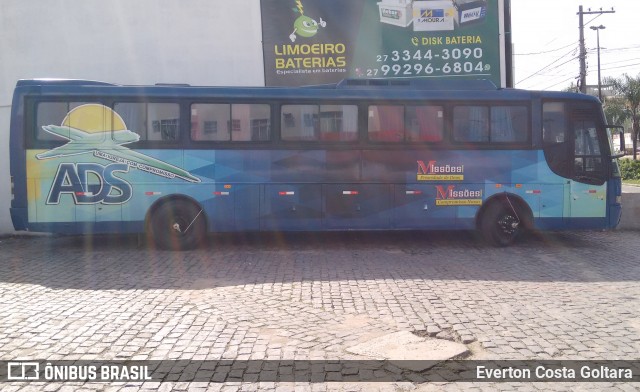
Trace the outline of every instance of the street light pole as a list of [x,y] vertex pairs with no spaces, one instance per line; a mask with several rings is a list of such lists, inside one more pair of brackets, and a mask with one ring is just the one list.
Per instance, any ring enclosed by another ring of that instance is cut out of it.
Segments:
[[602,102],[602,93],[601,74],[600,53],[599,31],[606,28],[602,25],[599,26],[591,26],[590,29],[595,30],[597,34],[597,50],[598,72],[598,96],[600,101]]

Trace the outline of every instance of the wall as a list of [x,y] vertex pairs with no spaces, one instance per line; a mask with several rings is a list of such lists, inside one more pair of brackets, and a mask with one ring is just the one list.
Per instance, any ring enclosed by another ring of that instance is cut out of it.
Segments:
[[633,189],[623,190],[622,201],[623,213],[618,227],[616,228],[623,230],[640,230],[640,189],[631,188]]
[[264,86],[260,0],[134,0],[0,0],[0,233],[13,232],[9,214],[10,201],[9,150],[9,122],[12,91],[17,80],[33,78],[58,78],[89,79],[121,84],[187,83],[195,85],[229,85]]

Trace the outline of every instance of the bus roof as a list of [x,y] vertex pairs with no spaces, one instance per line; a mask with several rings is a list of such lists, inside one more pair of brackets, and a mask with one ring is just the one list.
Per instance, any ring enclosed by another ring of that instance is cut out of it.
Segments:
[[16,90],[24,90],[43,95],[60,95],[71,94],[81,96],[107,96],[130,97],[142,95],[159,98],[215,98],[219,97],[265,99],[293,98],[306,99],[320,98],[325,99],[387,99],[391,100],[432,99],[454,100],[459,99],[500,100],[527,100],[537,96],[550,99],[567,99],[599,102],[596,97],[578,93],[551,91],[535,91],[507,88],[498,88],[490,80],[443,80],[423,78],[389,78],[385,79],[346,79],[334,84],[313,85],[296,87],[277,86],[273,87],[227,86],[191,86],[187,84],[161,83],[154,85],[120,85],[100,81],[73,79],[38,79],[18,80]]

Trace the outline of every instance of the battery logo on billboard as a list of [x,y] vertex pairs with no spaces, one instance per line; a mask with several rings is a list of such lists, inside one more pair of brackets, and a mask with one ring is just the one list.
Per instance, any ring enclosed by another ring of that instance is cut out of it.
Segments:
[[382,16],[386,18],[396,19],[400,19],[402,15],[400,11],[396,10],[386,9],[382,9],[381,12],[382,12]]
[[445,10],[443,9],[421,9],[420,12],[420,17],[423,18],[443,18],[445,15]]
[[478,20],[485,17],[486,15],[486,8],[484,7],[477,7],[477,8],[461,11],[461,14],[460,23],[470,22],[471,21]]

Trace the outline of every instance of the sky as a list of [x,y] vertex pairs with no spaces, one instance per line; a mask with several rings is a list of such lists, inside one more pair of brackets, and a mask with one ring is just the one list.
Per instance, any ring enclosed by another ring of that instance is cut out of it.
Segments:
[[578,15],[579,5],[583,5],[583,11],[609,11],[613,8],[616,13],[584,15],[585,28],[584,33],[587,52],[587,85],[597,85],[597,33],[589,27],[602,25],[606,28],[599,30],[600,38],[601,77],[621,77],[624,73],[637,78],[640,74],[640,0],[511,0],[512,12],[512,38],[514,46],[514,79],[516,88],[540,90],[561,90],[577,82],[579,71],[579,20]]

